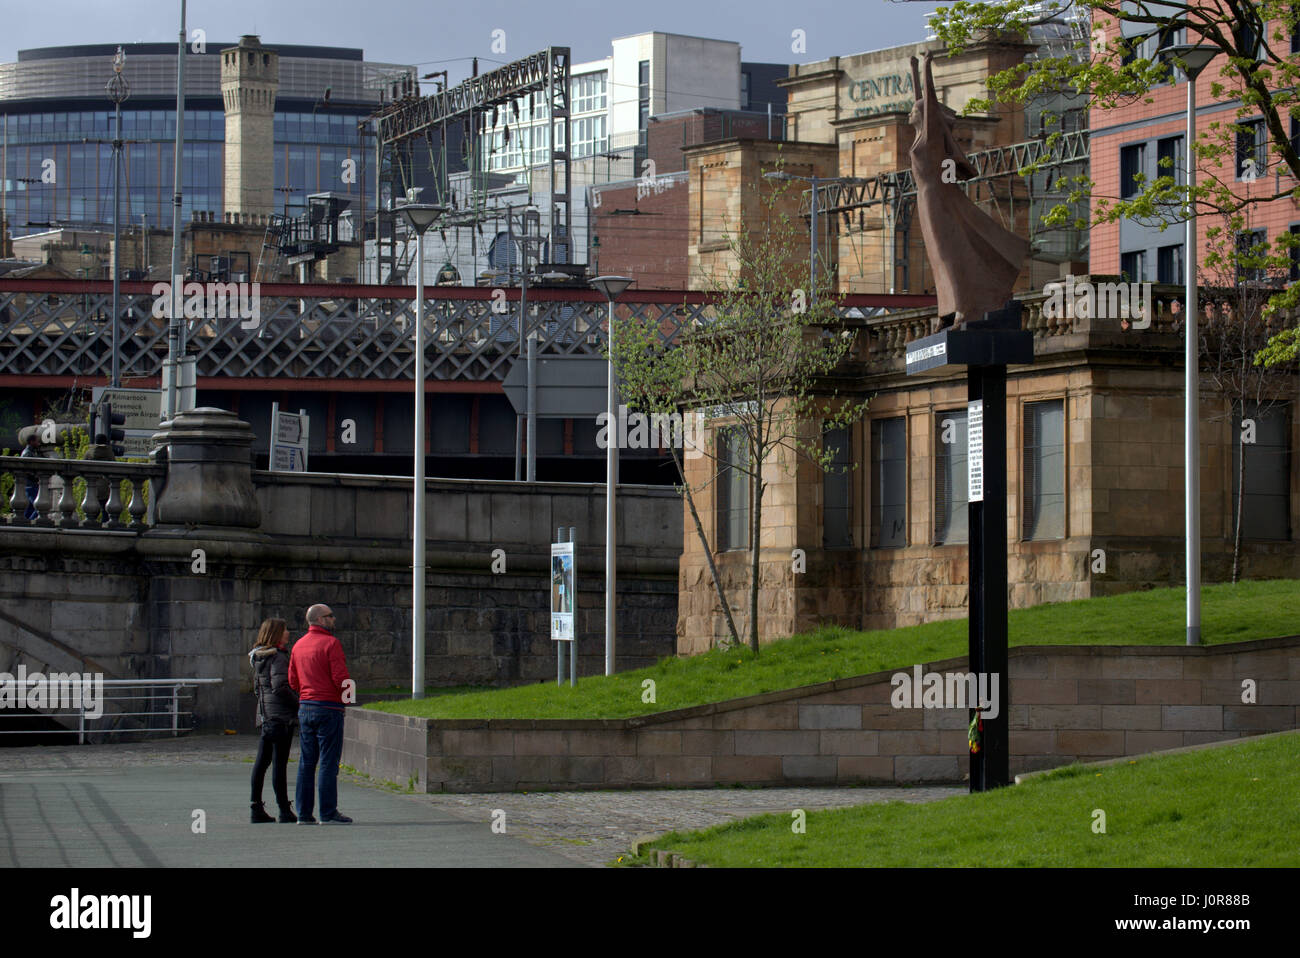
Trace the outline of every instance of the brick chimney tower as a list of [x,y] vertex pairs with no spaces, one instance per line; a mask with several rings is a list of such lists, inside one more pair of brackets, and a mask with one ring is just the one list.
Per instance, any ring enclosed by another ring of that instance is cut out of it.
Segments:
[[224,186],[224,208],[227,213],[269,215],[274,211],[273,125],[275,101],[278,88],[278,54],[263,47],[256,35],[241,36],[238,46],[221,50],[221,85],[225,114]]

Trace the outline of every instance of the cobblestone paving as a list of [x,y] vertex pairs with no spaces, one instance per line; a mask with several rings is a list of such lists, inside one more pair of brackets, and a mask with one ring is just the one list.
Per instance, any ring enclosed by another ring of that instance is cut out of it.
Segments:
[[[628,852],[632,840],[682,829],[705,828],[757,814],[815,810],[894,801],[927,802],[967,792],[964,786],[904,788],[886,787],[735,789],[665,789],[550,792],[407,795],[408,801],[425,803],[461,819],[491,825],[494,809],[504,810],[507,833],[587,866],[599,867]],[[0,748],[0,772],[122,768],[167,764],[209,764],[252,761],[258,743],[254,736],[191,736],[97,746],[63,746]],[[371,784],[345,772],[344,777],[359,784]],[[290,759],[297,760],[297,738]]]
[[441,794],[421,796],[441,810],[488,824],[495,809],[504,810],[507,831],[534,845],[542,846],[588,866],[601,866],[628,852],[632,840],[676,830],[704,828],[758,814],[773,813],[790,814],[794,809],[815,810],[894,801],[926,802],[967,792],[966,786],[905,788],[889,787],[639,790],[519,793]]

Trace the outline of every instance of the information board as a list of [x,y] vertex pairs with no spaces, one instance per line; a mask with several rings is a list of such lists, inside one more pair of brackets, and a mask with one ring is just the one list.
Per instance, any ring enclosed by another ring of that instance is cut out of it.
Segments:
[[551,637],[553,641],[573,641],[575,636],[575,585],[574,542],[551,543],[550,599],[551,603]]

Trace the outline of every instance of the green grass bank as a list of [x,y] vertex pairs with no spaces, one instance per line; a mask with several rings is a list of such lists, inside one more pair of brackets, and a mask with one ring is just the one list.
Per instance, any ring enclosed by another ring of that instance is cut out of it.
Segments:
[[[548,681],[509,689],[429,691],[429,697],[415,702],[394,689],[395,698],[366,706],[388,712],[443,719],[614,719],[690,707],[961,656],[967,652],[967,620],[963,618],[895,629],[861,632],[828,627],[765,645],[757,657],[747,649],[717,650],[690,658],[668,658],[651,668],[579,679],[575,688]],[[1179,587],[1012,610],[1009,615],[1009,645],[1182,645],[1185,640],[1185,589]],[[1290,635],[1300,632],[1300,581],[1272,580],[1208,586],[1202,589],[1202,637],[1206,646]],[[646,679],[654,682],[654,702],[646,701]]]
[[719,867],[1300,867],[1300,807],[1294,797],[1300,782],[1300,733],[1291,732],[1242,743],[1171,755],[1146,757],[1110,766],[1074,765],[1029,779],[1023,784],[976,795],[961,795],[920,806],[900,802],[807,813],[804,833],[794,832],[792,814],[759,816],[704,831],[670,833],[647,844],[637,856],[625,856],[621,864],[649,864],[654,848],[675,852],[698,864]]

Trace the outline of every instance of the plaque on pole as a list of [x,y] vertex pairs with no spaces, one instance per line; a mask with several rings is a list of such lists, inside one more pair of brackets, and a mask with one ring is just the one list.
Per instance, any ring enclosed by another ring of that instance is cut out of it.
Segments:
[[967,424],[968,444],[967,454],[968,472],[968,502],[983,502],[983,473],[984,465],[983,442],[983,399],[968,402]]

